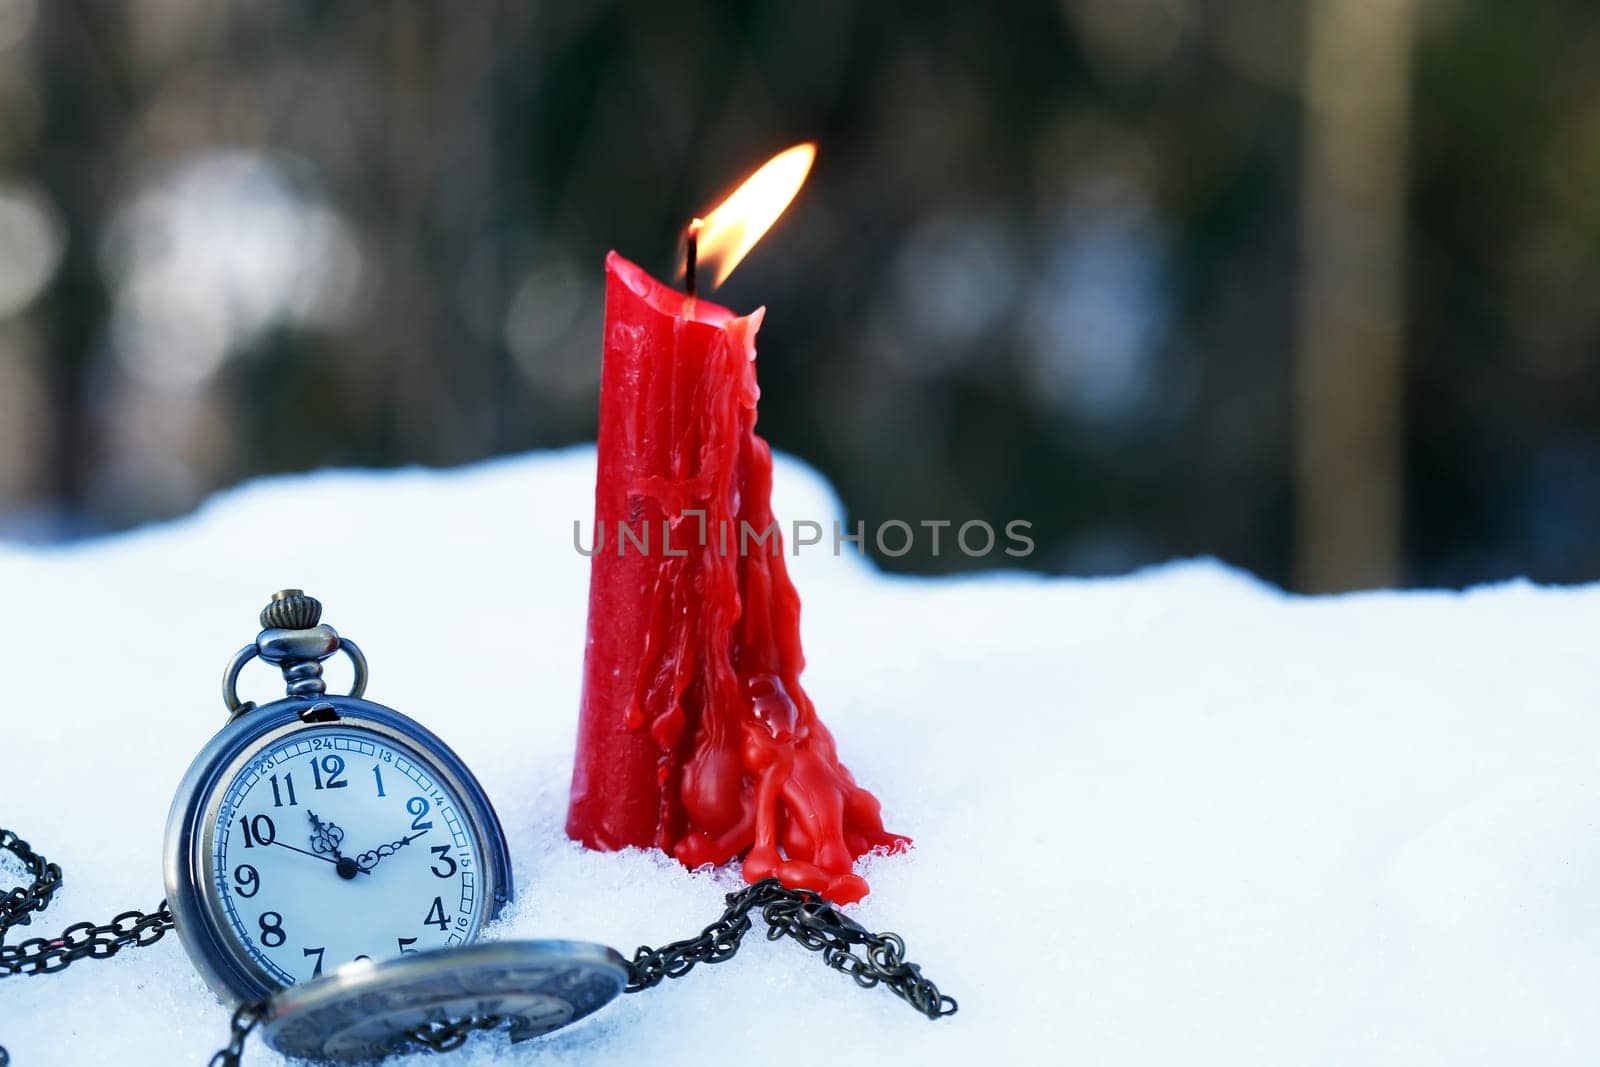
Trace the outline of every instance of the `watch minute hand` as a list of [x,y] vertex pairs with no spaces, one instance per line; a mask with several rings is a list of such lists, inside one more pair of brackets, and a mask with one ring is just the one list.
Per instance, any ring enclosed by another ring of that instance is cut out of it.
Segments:
[[393,854],[416,838],[422,836],[425,831],[419,832],[400,839],[392,843],[378,846],[373,849],[358,855],[355,859],[357,866],[363,871],[370,872],[381,859]]

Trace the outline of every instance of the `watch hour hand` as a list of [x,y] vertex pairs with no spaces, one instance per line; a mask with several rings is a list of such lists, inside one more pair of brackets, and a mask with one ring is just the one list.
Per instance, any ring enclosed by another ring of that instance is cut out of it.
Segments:
[[312,825],[311,843],[315,854],[337,865],[338,874],[342,879],[351,880],[364,871],[354,859],[342,855],[339,848],[345,836],[345,832],[333,822],[322,822],[314,812],[307,812]]
[[344,831],[334,823],[321,821],[314,812],[307,812],[312,825],[311,843],[314,851],[321,854],[330,854],[336,861],[341,858],[339,847],[344,838]]

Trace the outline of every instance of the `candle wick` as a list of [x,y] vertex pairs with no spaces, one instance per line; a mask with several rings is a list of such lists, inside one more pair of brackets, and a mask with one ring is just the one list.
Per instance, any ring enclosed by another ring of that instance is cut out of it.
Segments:
[[686,232],[685,280],[687,295],[691,297],[696,297],[697,279],[698,237],[704,225],[703,219],[695,218],[690,222]]

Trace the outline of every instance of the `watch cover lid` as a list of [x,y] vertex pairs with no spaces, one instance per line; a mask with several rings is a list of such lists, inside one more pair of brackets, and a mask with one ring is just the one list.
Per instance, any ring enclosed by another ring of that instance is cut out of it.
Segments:
[[507,1025],[512,1042],[546,1034],[591,1014],[622,992],[629,979],[628,965],[616,951],[603,945],[577,941],[541,940],[486,942],[409,954],[384,960],[348,962],[320,978],[285,988],[270,999],[261,1029],[266,1044],[286,1056],[324,1061],[367,1062],[426,1044],[416,1035],[473,1019],[472,1030]]

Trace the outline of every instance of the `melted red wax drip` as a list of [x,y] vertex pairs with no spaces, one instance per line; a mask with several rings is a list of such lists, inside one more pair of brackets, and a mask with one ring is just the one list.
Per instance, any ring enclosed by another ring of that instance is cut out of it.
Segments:
[[[804,663],[799,633],[800,600],[784,566],[781,533],[758,545],[754,536],[773,528],[771,450],[754,431],[757,397],[754,340],[762,312],[741,318],[705,300],[688,300],[613,253],[607,260],[608,283],[596,502],[597,549],[591,561],[589,630],[577,752],[567,830],[573,838],[598,849],[655,845],[691,867],[720,865],[742,855],[747,882],[776,874],[786,885],[817,890],[842,903],[860,899],[869,888],[850,868],[868,851],[903,849],[908,839],[884,830],[876,798],[856,784],[798,679]],[[617,522],[649,530],[649,550],[617,549]],[[663,521],[670,527],[670,552],[662,542]]]

